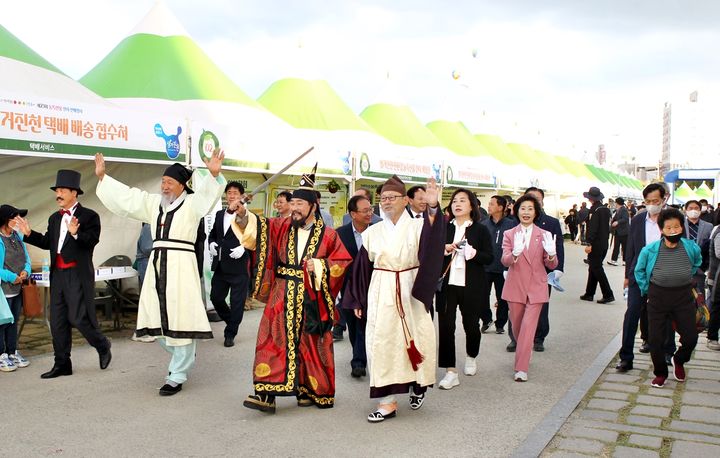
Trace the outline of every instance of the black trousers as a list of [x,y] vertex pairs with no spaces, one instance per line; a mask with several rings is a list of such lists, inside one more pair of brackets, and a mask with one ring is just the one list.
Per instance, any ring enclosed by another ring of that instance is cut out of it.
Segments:
[[340,309],[340,314],[344,319],[344,321],[347,327],[349,339],[352,347],[353,355],[351,362],[351,368],[367,368],[367,360],[365,342],[365,322],[355,316],[353,309]]
[[666,352],[664,348],[667,337],[667,327],[670,322],[674,322],[676,331],[680,336],[680,348],[675,352],[674,356],[677,362],[683,364],[690,360],[691,355],[697,343],[698,335],[695,320],[696,308],[692,298],[691,285],[687,285],[679,287],[662,287],[651,283],[648,292],[648,324],[650,352],[654,367],[654,375],[668,377],[668,368],[665,358]]
[[[508,321],[508,316],[509,310],[507,301],[503,300],[501,297],[505,280],[502,273],[486,272],[488,297],[490,294],[491,288],[494,287],[497,304],[495,324],[497,328],[504,328]],[[488,303],[490,303],[489,296],[488,298]]]
[[708,306],[710,310],[710,320],[708,325],[707,338],[709,340],[718,340],[718,333],[720,329],[720,287],[716,284],[710,287],[710,293],[708,297]]
[[445,294],[445,304],[439,303],[437,309],[439,328],[439,367],[444,368],[456,367],[455,346],[456,311],[459,306],[466,337],[466,354],[471,357],[476,357],[479,352],[481,337],[479,322],[480,316],[480,304],[465,300],[465,288],[447,284]]
[[[538,321],[534,339],[534,344],[543,344],[545,339],[549,333],[550,328],[549,321],[549,302],[543,304]],[[512,331],[512,322],[508,320],[508,332],[511,342],[516,343],[516,340]],[[552,287],[548,285],[549,295],[551,295],[552,291]]]
[[596,292],[598,284],[600,285],[601,291],[604,298],[609,298],[614,297],[609,281],[604,271],[603,265],[603,261],[607,253],[607,249],[593,249],[588,256],[588,276],[585,295],[590,296],[594,296]]
[[[219,262],[213,276],[211,282],[211,301],[216,311],[226,324],[224,335],[225,338],[234,338],[238,332],[239,326],[243,319],[245,302],[247,296],[249,279],[247,275],[241,274],[223,272]],[[228,306],[226,298],[230,291],[230,305]]]
[[614,238],[613,249],[611,257],[612,261],[617,261],[619,256],[620,250],[622,250],[622,259],[624,263],[626,260],[626,251],[627,235],[619,236],[615,233]]
[[90,313],[95,314],[95,310],[87,310],[81,279],[76,268],[53,270],[50,292],[50,323],[55,361],[55,365],[60,366],[67,364],[70,360],[72,344],[72,328],[75,327],[89,343],[93,347],[100,353],[104,353],[109,350],[110,344],[108,340],[90,319]]

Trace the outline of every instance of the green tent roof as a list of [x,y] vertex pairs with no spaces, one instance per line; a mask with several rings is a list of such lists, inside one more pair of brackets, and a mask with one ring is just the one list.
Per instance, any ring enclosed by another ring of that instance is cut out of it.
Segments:
[[580,178],[593,178],[594,180],[594,175],[591,174],[589,170],[580,163],[579,162],[563,156],[555,155],[555,159],[567,169],[573,175]]
[[608,183],[610,182],[609,178],[605,176],[605,174],[601,172],[601,170],[595,166],[590,164],[585,164],[585,167],[591,172],[595,179],[597,179],[604,183]]
[[504,164],[511,165],[521,165],[522,163],[515,154],[499,136],[484,134],[477,134],[473,137],[482,145],[497,159]]
[[62,74],[64,73],[30,48],[0,24],[0,56],[2,56]]
[[258,108],[258,103],[247,95],[229,79],[188,36],[161,36],[144,33],[138,33],[126,38],[119,44],[98,64],[80,80],[81,83],[101,96],[108,98],[154,98],[170,100],[214,100],[238,103]]
[[535,153],[544,164],[546,169],[549,169],[556,173],[561,175],[568,174],[572,175],[572,172],[568,169],[556,159],[554,155],[539,150],[535,150]]
[[541,171],[547,168],[543,163],[542,159],[538,156],[530,146],[524,144],[508,143],[508,146],[522,163],[535,170]]
[[355,114],[341,99],[326,81],[320,80],[308,80],[293,78],[289,78],[276,81],[258,98],[258,102],[276,115],[295,127],[322,130],[357,130],[377,133],[366,122]]
[[427,124],[427,128],[449,149],[463,156],[477,157],[481,156],[494,157],[479,143],[478,143],[472,134],[462,122],[453,122],[442,120],[437,120]]
[[360,117],[384,137],[397,144],[418,147],[441,146],[441,143],[435,135],[426,127],[422,123],[412,111],[409,107],[381,103],[371,105],[367,107],[360,113]]

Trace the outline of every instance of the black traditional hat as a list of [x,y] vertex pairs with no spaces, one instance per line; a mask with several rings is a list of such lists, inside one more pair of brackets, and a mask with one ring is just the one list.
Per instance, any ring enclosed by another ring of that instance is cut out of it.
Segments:
[[76,190],[78,195],[82,195],[84,193],[80,187],[81,175],[79,172],[72,170],[66,170],[58,170],[56,180],[56,185],[49,188],[54,191],[58,188],[65,188],[69,189]]
[[301,178],[299,183],[299,187],[293,191],[292,198],[299,198],[307,201],[311,204],[317,203],[317,196],[316,192],[314,188],[315,182],[315,175],[317,168],[317,162],[310,174],[303,174]]
[[394,191],[404,196],[406,195],[406,191],[404,182],[396,175],[391,176],[382,186],[382,192],[389,191]]
[[166,169],[163,176],[167,176],[174,179],[183,185],[185,190],[188,194],[192,194],[195,192],[186,185],[192,175],[193,172],[181,164],[177,163],[174,163]]

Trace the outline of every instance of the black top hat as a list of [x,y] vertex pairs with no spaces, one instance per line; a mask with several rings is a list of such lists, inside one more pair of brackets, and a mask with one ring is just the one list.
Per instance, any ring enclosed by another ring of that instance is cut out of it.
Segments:
[[56,185],[49,188],[54,191],[58,188],[66,188],[76,190],[78,195],[82,195],[84,193],[80,187],[81,175],[79,172],[72,170],[58,170],[56,180]]
[[12,206],[7,204],[3,204],[0,208],[0,226],[4,225],[11,219],[18,215],[22,217],[26,216],[29,210],[25,209],[18,209]]
[[189,181],[191,177],[193,172],[181,164],[178,163],[174,163],[166,169],[163,176],[167,176],[174,179],[184,186],[184,189],[187,194],[192,194],[195,192],[187,186],[187,182]]
[[583,192],[583,196],[587,199],[595,201],[602,201],[604,198],[604,196],[599,189],[600,188],[595,187],[591,187],[588,192]]

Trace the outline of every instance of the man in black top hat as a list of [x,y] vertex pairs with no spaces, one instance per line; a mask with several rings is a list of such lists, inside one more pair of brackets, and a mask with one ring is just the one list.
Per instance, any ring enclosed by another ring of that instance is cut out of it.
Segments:
[[589,245],[584,249],[588,256],[588,277],[585,294],[579,298],[583,300],[592,301],[599,282],[603,297],[596,301],[601,304],[614,302],[614,295],[603,267],[603,262],[608,250],[610,211],[602,202],[604,197],[598,187],[591,187],[588,192],[584,192],[583,196],[591,202],[590,214],[586,238]]
[[98,244],[101,229],[100,218],[96,212],[80,205],[76,198],[84,193],[80,187],[81,176],[79,172],[71,170],[58,170],[55,186],[51,187],[61,210],[48,218],[48,231],[43,235],[31,229],[27,220],[22,219],[17,226],[25,236],[26,242],[39,248],[50,250],[51,269],[50,274],[50,320],[55,361],[51,370],[41,375],[42,378],[53,378],[65,375],[72,375],[71,350],[72,343],[71,330],[74,326],[98,352],[100,369],[106,369],[111,361],[110,341],[100,331],[96,317],[94,300],[95,284],[95,270],[92,262],[94,247]]

